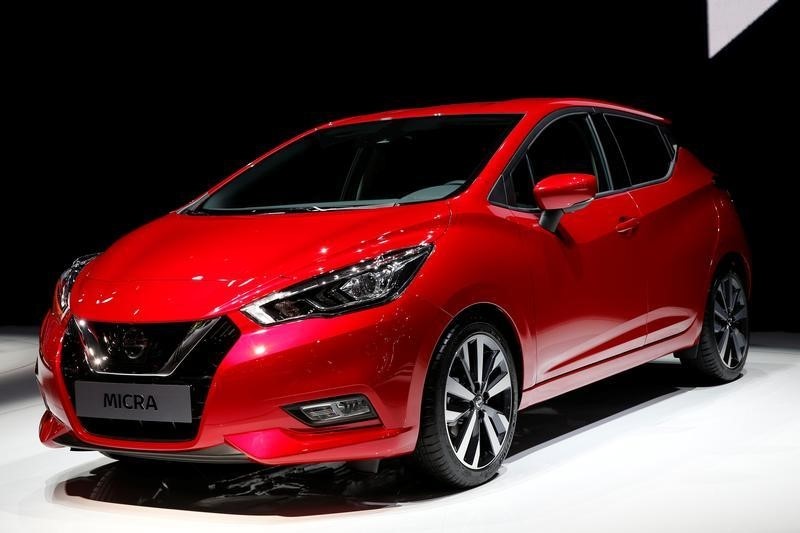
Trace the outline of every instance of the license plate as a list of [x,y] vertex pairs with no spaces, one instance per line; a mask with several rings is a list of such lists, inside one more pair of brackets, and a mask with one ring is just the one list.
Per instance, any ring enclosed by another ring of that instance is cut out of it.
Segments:
[[191,423],[190,387],[186,385],[101,383],[97,382],[76,381],[75,386],[77,416],[97,418],[166,422]]

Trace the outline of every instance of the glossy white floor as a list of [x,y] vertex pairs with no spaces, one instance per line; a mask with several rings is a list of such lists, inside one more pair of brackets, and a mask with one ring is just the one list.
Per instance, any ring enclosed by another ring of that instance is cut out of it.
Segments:
[[0,531],[114,531],[217,531],[236,527],[236,531],[458,531],[636,531],[800,531],[800,336],[755,335],[745,376],[732,384],[716,387],[698,387],[669,357],[523,412],[512,452],[500,475],[485,486],[467,492],[443,494],[428,489],[401,463],[389,463],[378,476],[354,472],[345,467],[301,472],[252,468],[234,470],[206,467],[124,467],[96,453],[45,449],[38,444],[35,431],[42,408],[31,379],[31,364],[37,345],[29,331],[0,329]]

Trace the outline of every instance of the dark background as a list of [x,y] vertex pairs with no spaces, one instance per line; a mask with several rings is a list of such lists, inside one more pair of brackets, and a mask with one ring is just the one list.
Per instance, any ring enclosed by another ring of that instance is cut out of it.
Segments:
[[81,12],[56,13],[31,25],[28,40],[39,42],[42,52],[13,54],[6,84],[16,95],[7,101],[5,128],[13,137],[7,162],[3,203],[3,297],[0,324],[35,324],[49,305],[55,279],[75,256],[102,250],[126,232],[182,204],[283,139],[317,123],[348,115],[400,107],[530,96],[577,96],[605,98],[672,117],[679,139],[726,179],[745,225],[754,255],[753,311],[755,328],[800,331],[800,281],[790,254],[798,245],[798,152],[796,86],[797,15],[790,0],[782,0],[719,54],[708,60],[706,10],[704,1],[616,3],[536,2],[522,15],[512,5],[461,13],[386,3],[380,13],[360,12],[369,22],[306,5],[298,12],[220,14],[216,12],[107,13],[103,25],[84,24]]

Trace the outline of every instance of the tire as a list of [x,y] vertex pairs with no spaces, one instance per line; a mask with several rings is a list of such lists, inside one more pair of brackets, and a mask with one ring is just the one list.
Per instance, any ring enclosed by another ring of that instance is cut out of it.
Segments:
[[745,364],[749,347],[749,307],[744,284],[735,270],[728,268],[720,271],[715,278],[709,293],[700,338],[695,357],[683,357],[679,354],[682,364],[709,381],[720,383],[733,381],[739,377]]
[[[485,483],[496,474],[507,454],[513,437],[517,417],[518,395],[516,368],[509,345],[500,331],[491,324],[472,318],[457,321],[447,330],[434,353],[427,376],[422,402],[420,432],[414,457],[425,472],[445,485],[457,488],[469,488]],[[483,366],[475,364],[480,353]]]

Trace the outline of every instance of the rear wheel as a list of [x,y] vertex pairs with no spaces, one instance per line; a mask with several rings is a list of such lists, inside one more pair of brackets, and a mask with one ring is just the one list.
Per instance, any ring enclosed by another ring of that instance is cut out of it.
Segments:
[[514,431],[518,406],[516,370],[508,344],[498,329],[488,323],[477,321],[463,321],[452,326],[441,341],[431,363],[424,392],[420,433],[416,451],[416,458],[426,472],[435,478],[449,485],[461,488],[473,487],[489,480],[498,470],[508,452]]
[[749,312],[746,292],[742,280],[733,269],[722,271],[715,279],[709,295],[696,358],[681,357],[683,364],[709,379],[720,382],[729,382],[739,377],[744,366],[749,348]]

